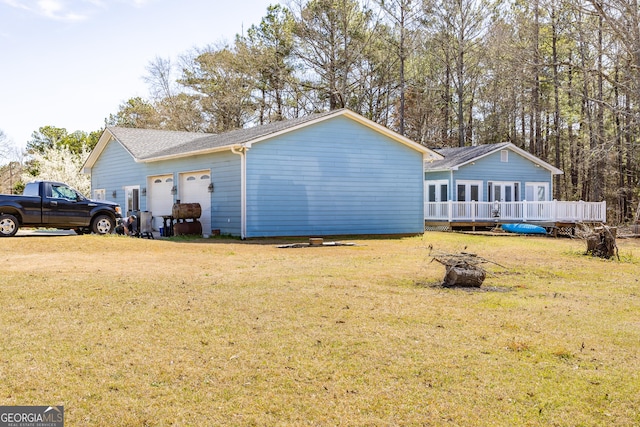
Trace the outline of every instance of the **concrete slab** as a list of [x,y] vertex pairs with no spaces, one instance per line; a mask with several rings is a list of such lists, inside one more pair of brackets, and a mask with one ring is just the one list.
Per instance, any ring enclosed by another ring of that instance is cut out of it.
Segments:
[[61,236],[78,235],[72,230],[45,229],[31,228],[20,228],[16,234],[16,236]]

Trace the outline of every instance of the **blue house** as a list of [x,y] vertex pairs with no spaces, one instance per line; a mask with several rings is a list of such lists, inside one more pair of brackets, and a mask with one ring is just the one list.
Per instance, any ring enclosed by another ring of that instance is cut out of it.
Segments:
[[180,132],[114,127],[107,127],[85,164],[82,171],[91,174],[92,198],[118,201],[123,207],[123,211],[150,211],[156,228],[160,228],[175,202],[200,204],[203,235],[214,230],[244,238],[274,236],[314,236],[352,234],[410,234],[424,232],[424,164],[442,157],[436,153],[347,109],[309,115],[302,118],[219,134]]
[[497,223],[532,222],[547,226],[568,226],[577,222],[604,222],[606,218],[606,203],[564,202],[553,200],[553,177],[564,172],[510,143],[501,143],[468,147],[435,149],[443,158],[425,162],[425,222],[427,227],[453,228],[491,226]]

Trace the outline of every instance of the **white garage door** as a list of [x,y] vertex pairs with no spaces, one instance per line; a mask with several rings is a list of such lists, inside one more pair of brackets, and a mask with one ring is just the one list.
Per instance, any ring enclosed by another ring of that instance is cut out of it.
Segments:
[[199,203],[201,207],[201,216],[199,220],[202,224],[203,234],[211,234],[211,194],[209,191],[209,185],[211,181],[210,171],[198,171],[196,172],[184,173],[180,175],[180,184],[179,189],[181,203]]
[[171,215],[173,203],[173,195],[171,194],[171,190],[174,185],[173,175],[164,175],[160,176],[154,176],[149,178],[150,184],[150,189],[148,197],[148,208],[151,212],[154,218],[153,228],[157,230],[163,225],[162,215]]

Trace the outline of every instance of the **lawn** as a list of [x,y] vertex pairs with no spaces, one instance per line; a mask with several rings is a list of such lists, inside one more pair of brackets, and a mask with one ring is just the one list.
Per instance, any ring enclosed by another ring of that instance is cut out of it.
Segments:
[[[609,261],[584,256],[585,244],[578,240],[531,237],[496,237],[434,232],[415,237],[387,239],[342,238],[356,246],[277,248],[293,240],[151,240],[112,236],[29,236],[0,239],[2,274],[0,278],[0,405],[64,405],[67,426],[515,426],[640,426],[640,240],[618,240],[621,260]],[[445,268],[430,258],[428,246],[443,252],[470,251],[501,265],[487,264],[488,275],[480,292],[438,287]]]

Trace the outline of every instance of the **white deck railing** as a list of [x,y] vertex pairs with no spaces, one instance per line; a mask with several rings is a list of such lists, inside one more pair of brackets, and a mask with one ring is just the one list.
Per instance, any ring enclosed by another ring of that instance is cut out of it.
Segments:
[[471,222],[480,221],[490,221],[553,222],[606,222],[606,202],[570,202],[564,201],[530,202],[525,201],[517,202],[426,202],[425,207],[425,220],[454,222],[459,221]]

